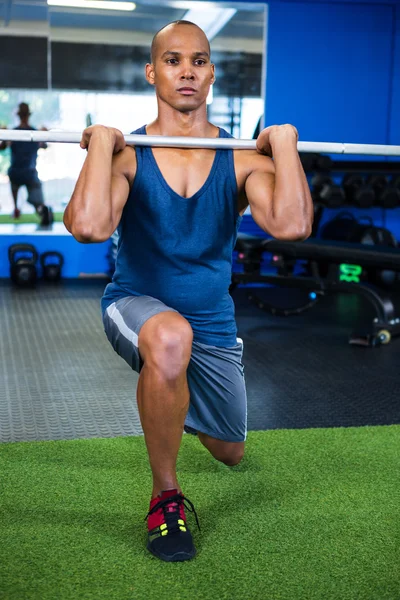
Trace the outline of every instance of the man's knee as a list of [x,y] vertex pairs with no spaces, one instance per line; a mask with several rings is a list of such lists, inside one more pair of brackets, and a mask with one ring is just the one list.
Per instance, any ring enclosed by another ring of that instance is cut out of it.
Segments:
[[244,456],[244,449],[242,450],[236,450],[221,454],[219,457],[217,455],[216,459],[228,466],[235,466],[239,464],[243,458]]
[[198,431],[198,436],[202,444],[208,449],[215,459],[229,466],[234,466],[240,463],[244,456],[245,442],[226,442],[211,437]]
[[193,337],[193,331],[188,321],[177,312],[165,311],[154,316],[147,320],[141,329],[139,334],[138,343],[140,353],[145,364],[152,364],[165,371],[167,376],[174,378],[187,368],[191,356]]

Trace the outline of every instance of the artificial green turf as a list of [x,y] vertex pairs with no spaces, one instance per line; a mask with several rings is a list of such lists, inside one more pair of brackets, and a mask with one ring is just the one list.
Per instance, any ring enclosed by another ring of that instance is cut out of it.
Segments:
[[[35,212],[30,214],[23,214],[17,219],[15,219],[9,215],[4,214],[0,215],[0,224],[22,224],[29,223],[38,224],[40,221],[40,217],[37,216]],[[62,212],[53,214],[54,222],[62,222],[63,218],[63,213]]]
[[179,480],[184,492],[196,506],[202,532],[197,531],[193,514],[188,519],[198,551],[196,559],[183,563],[163,563],[145,551],[146,527],[144,521],[150,497],[151,483],[143,437],[4,444],[0,446],[2,489],[2,530],[0,534],[0,597],[9,600],[99,599],[138,600],[166,599],[171,600],[225,599],[230,600],[320,600],[339,599],[398,600],[400,596],[399,557],[399,499],[400,426],[340,429],[286,430],[249,433],[245,457],[240,465],[231,468],[215,461],[195,437],[184,435],[178,463]]

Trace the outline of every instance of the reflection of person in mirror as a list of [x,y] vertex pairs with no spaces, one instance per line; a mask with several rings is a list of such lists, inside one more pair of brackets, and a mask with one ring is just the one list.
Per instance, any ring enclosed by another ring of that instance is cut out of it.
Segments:
[[[41,217],[41,225],[45,226],[53,224],[53,214],[51,208],[45,205],[43,195],[41,182],[36,167],[38,148],[47,148],[47,144],[38,142],[6,142],[4,141],[0,143],[0,150],[4,150],[9,146],[11,149],[11,165],[8,171],[14,203],[14,210],[13,215],[14,219],[18,219],[21,213],[17,206],[18,192],[22,186],[26,186],[28,194],[27,201],[34,206],[36,213]],[[29,123],[29,118],[31,114],[28,104],[23,102],[19,104],[17,114],[20,120],[19,125],[13,129],[17,130],[36,130]],[[43,132],[48,129],[42,127]]]

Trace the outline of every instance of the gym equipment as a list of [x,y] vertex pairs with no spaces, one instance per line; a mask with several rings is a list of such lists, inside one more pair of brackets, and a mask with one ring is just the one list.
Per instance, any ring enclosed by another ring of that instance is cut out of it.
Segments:
[[393,182],[391,182],[394,187],[400,190],[400,175],[396,176],[393,176],[392,181]]
[[313,187],[313,199],[327,207],[334,208],[344,205],[346,199],[344,190],[339,186],[334,184],[332,180],[328,175],[318,174],[312,178],[311,183]]
[[393,247],[397,247],[397,242],[393,234],[386,228],[375,226],[371,217],[367,216],[363,216],[358,219],[348,211],[342,211],[324,225],[321,230],[321,237],[325,240],[352,242],[369,245],[377,245]]
[[358,174],[349,174],[344,177],[342,184],[346,197],[346,203],[364,208],[372,207],[375,201],[375,192],[371,185],[367,184],[362,176]]
[[[13,244],[8,249],[8,255],[10,263],[10,276],[12,281],[17,285],[23,287],[32,287],[36,283],[37,277],[37,272],[36,265],[38,258],[38,254],[36,248],[30,244]],[[24,254],[19,257],[16,255],[20,253]]]
[[[245,234],[240,234],[235,249],[239,249],[237,257],[237,264],[243,264],[243,271],[245,274],[254,275],[260,274],[261,269],[262,257],[258,244],[253,243],[253,240],[262,240],[262,238],[253,238]],[[260,309],[265,310],[274,315],[281,316],[286,316],[297,315],[312,307],[319,299],[321,293],[312,291],[303,297],[301,304],[297,298],[298,305],[294,307],[278,307],[265,299],[261,301],[258,296],[248,293],[248,300],[256,304]],[[277,272],[279,276],[291,276],[293,272],[293,268],[295,261],[285,260],[281,255],[272,255],[272,265],[277,268]],[[233,276],[228,293],[232,294],[238,283]],[[247,245],[247,239],[251,242]]]
[[[375,246],[380,246],[396,248],[398,247],[397,241],[392,233],[386,228],[374,226],[361,226],[360,231],[360,240],[355,239],[354,241],[358,241],[364,245]],[[367,271],[367,277],[369,281],[379,287],[388,288],[393,288],[400,278],[400,274],[394,270],[369,268]]]
[[[330,221],[323,226],[321,232],[321,238],[325,240],[345,242],[352,242],[370,246],[381,246],[395,248],[398,246],[397,241],[391,232],[385,228],[375,226],[371,218],[366,216],[362,217],[358,220],[350,212],[341,212]],[[399,274],[392,270],[384,270],[371,267],[362,271],[359,275],[378,286],[385,287],[392,287],[399,279]],[[327,275],[330,267],[327,263],[326,265],[319,264],[320,275]],[[364,224],[362,221],[368,221]]]
[[325,155],[313,153],[300,153],[300,158],[304,171],[328,171],[331,169],[333,161],[330,157]]
[[[374,309],[375,316],[369,328],[363,331],[353,333],[349,340],[349,344],[374,347],[389,343],[392,337],[400,335],[400,318],[397,314],[391,298],[381,290],[369,284],[360,283],[356,280],[346,281],[319,277],[318,263],[326,263],[356,265],[367,268],[386,269],[400,272],[400,249],[375,246],[371,248],[361,244],[337,242],[315,239],[309,239],[303,242],[290,242],[239,234],[235,248],[240,253],[252,252],[254,261],[255,252],[259,252],[259,265],[262,261],[262,254],[266,252],[283,257],[288,260],[306,259],[311,262],[312,277],[298,275],[286,276],[271,274],[261,274],[260,271],[251,273],[233,273],[230,290],[232,293],[238,284],[259,282],[307,290],[322,296],[329,292],[342,292],[362,294],[371,304]],[[250,294],[252,301],[265,311],[271,312],[271,306],[256,296],[253,289]],[[283,314],[276,311],[275,314]]]
[[[341,211],[330,220],[323,225],[320,232],[320,237],[325,240],[344,242],[356,242],[360,243],[359,228],[364,226],[361,220],[366,220],[369,225],[373,227],[373,220],[369,217],[361,217],[359,221],[350,211]],[[329,262],[324,263],[320,261],[316,268],[320,277],[329,277],[333,279],[340,277],[338,266]],[[359,278],[365,275],[365,269],[360,269]]]
[[376,197],[376,204],[384,208],[393,208],[400,205],[400,189],[389,182],[388,178],[383,175],[370,175],[367,179],[367,183],[374,189]]
[[[252,140],[229,138],[207,138],[176,136],[171,137],[131,134],[123,136],[127,143],[132,145],[158,147],[202,148],[217,149],[256,149],[256,140]],[[400,146],[386,145],[320,142],[298,142],[298,152],[308,152],[332,154],[347,154],[393,156],[400,156]],[[0,141],[14,141],[72,143],[79,143],[83,134],[79,132],[40,131],[23,130],[0,130]]]
[[[60,252],[56,251],[48,251],[41,254],[40,258],[40,262],[42,267],[42,271],[43,279],[50,282],[56,282],[60,281],[61,277],[61,273],[62,267],[64,263],[64,257]],[[56,259],[54,260],[49,262],[49,259]]]
[[331,169],[333,161],[332,160],[329,156],[325,155],[317,155],[317,156],[315,164],[315,169],[318,170],[324,171],[328,171]]
[[318,155],[314,153],[308,153],[300,152],[299,155],[303,168],[305,172],[313,171],[315,166],[316,160],[316,159]]

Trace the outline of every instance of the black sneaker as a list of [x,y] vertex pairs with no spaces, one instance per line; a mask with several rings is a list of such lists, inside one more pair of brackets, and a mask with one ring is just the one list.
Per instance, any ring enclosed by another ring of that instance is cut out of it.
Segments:
[[41,220],[40,225],[43,226],[48,226],[52,224],[54,220],[53,212],[51,208],[45,205],[44,204],[41,213]]
[[[192,536],[186,522],[185,508],[194,513],[199,530],[200,528],[196,512],[192,503],[175,489],[164,491],[150,502],[150,510],[145,518],[149,518],[148,527],[149,528],[147,549],[155,556],[165,561],[170,562],[189,560],[195,556],[196,550],[193,544]],[[189,506],[184,503],[187,502]]]

